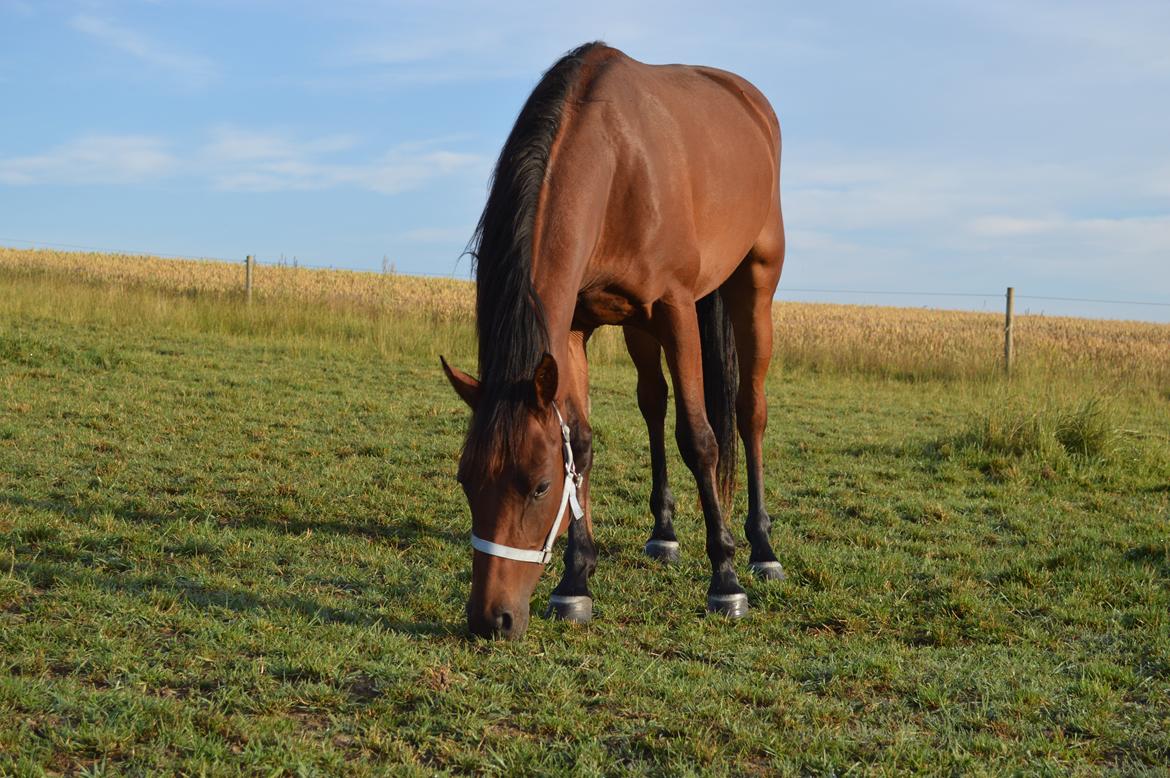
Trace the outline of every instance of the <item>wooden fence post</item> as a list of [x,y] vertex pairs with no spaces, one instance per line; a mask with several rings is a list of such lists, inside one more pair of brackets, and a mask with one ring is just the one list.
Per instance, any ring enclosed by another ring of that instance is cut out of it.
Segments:
[[1004,364],[1005,374],[1010,376],[1012,367],[1014,347],[1013,340],[1013,325],[1014,291],[1014,287],[1008,287],[1006,291],[1006,307],[1004,337]]
[[245,283],[246,301],[250,304],[252,300],[253,275],[254,259],[254,255],[247,255],[245,265]]

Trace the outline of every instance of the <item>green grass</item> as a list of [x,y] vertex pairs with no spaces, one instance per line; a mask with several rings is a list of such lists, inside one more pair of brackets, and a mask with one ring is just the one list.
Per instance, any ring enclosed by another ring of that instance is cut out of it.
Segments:
[[[640,556],[648,530],[649,465],[632,374],[609,335],[594,368],[595,504],[601,560],[595,579],[596,620],[585,628],[535,619],[523,643],[470,642],[461,619],[469,578],[468,511],[453,476],[467,414],[436,366],[439,350],[472,367],[472,334],[466,326],[270,301],[248,310],[232,299],[110,289],[0,276],[0,772],[366,774],[389,771],[507,773],[1042,773],[1159,772],[1170,760],[1170,397],[1167,387],[1100,385],[1082,377],[1013,385],[779,370],[771,377],[767,488],[777,551],[790,576],[785,583],[752,583],[738,554],[754,610],[738,624],[702,615],[708,575],[693,483],[671,452],[683,562],[665,569]],[[541,610],[559,572],[559,562],[538,587],[533,610]]]

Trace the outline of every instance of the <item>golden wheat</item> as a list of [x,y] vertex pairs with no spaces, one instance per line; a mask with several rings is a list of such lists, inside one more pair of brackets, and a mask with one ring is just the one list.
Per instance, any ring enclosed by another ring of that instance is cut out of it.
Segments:
[[[775,305],[776,351],[784,363],[826,370],[854,370],[907,377],[974,376],[990,374],[1002,367],[1003,320],[1000,314],[870,306],[782,302]],[[1023,315],[1016,318],[1015,337],[1020,370],[1071,371],[1170,384],[1170,324]],[[261,301],[289,300],[320,303],[350,311],[421,316],[434,321],[471,323],[474,315],[474,287],[467,281],[393,274],[257,265],[254,276],[254,296]],[[8,274],[61,277],[108,287],[145,288],[190,295],[243,296],[244,263],[166,259],[129,255],[0,248],[0,270]],[[620,338],[612,331],[599,337],[592,348],[607,354],[621,352]]]
[[[470,284],[460,280],[257,264],[254,269],[253,292],[255,297],[344,303],[393,311],[406,309],[445,318],[471,317],[473,308]],[[25,274],[59,274],[79,281],[156,289],[181,293],[233,295],[243,293],[244,264],[218,261],[164,259],[147,256],[0,248],[0,269]]]

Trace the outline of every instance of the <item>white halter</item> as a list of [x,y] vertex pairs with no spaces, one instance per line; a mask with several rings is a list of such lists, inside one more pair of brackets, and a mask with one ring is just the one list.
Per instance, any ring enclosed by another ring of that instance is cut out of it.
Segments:
[[472,531],[471,542],[474,549],[486,554],[512,560],[545,565],[551,560],[553,547],[560,530],[567,507],[571,505],[574,519],[579,520],[585,514],[578,500],[578,490],[582,481],[582,475],[577,472],[575,465],[570,442],[570,431],[554,401],[552,406],[558,420],[562,436],[565,477],[561,501],[554,521],[541,549],[522,549],[495,543],[478,537]]

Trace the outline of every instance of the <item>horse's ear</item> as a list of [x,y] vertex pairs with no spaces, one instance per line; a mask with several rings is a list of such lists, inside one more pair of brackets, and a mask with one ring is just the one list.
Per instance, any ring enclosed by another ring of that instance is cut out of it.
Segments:
[[479,402],[481,385],[479,381],[460,370],[449,365],[444,357],[440,356],[443,369],[449,381],[456,392],[474,412]]
[[555,398],[558,384],[558,369],[557,364],[553,356],[546,352],[537,367],[533,378],[535,398],[538,407],[544,408],[551,404]]

